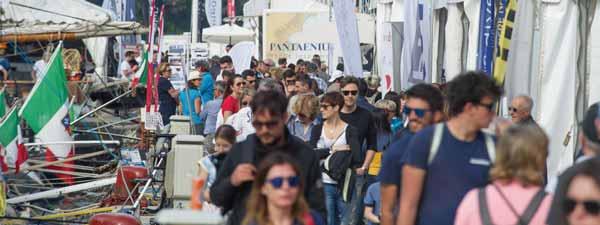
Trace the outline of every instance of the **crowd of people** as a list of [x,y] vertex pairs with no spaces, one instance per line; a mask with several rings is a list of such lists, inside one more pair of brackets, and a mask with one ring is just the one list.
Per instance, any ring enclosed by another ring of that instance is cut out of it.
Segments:
[[343,65],[338,65],[335,72],[329,74],[317,55],[310,60],[287,64],[287,59],[254,61],[248,70],[236,71],[230,56],[195,63],[196,70],[187,75],[188,84],[185,90],[177,92],[169,82],[170,70],[167,64],[158,66],[161,77],[158,86],[161,114],[165,123],[177,112],[190,116],[193,126],[192,133],[207,136],[208,155],[199,162],[201,177],[207,181],[202,197],[206,209],[218,210],[227,216],[227,224],[263,225],[322,224],[442,225],[447,224],[600,224],[600,158],[596,157],[600,150],[600,111],[597,103],[588,109],[579,139],[582,148],[575,165],[558,176],[546,174],[549,138],[532,117],[533,99],[522,94],[510,100],[510,120],[497,119],[497,108],[504,91],[490,77],[480,72],[466,72],[443,85],[417,84],[404,91],[380,93],[378,76],[360,78],[342,75]]

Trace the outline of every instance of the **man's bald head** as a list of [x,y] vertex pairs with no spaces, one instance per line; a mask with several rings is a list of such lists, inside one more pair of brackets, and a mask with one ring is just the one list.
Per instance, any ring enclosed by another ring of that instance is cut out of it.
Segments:
[[519,95],[515,97],[514,97],[509,108],[510,114],[512,118],[513,122],[517,123],[525,120],[531,117],[531,112],[533,108],[534,104],[532,98],[526,95]]

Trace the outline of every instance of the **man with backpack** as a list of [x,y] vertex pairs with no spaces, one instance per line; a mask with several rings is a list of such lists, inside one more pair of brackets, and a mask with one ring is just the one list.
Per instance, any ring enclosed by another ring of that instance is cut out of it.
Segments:
[[481,129],[488,127],[495,116],[494,105],[503,92],[492,79],[482,72],[468,72],[458,76],[448,83],[447,96],[450,118],[447,122],[425,128],[414,135],[408,146],[406,159],[402,173],[402,192],[400,200],[400,208],[397,224],[402,225],[427,225],[431,224],[440,225],[447,225],[454,224],[455,212],[463,197],[469,190],[486,185],[489,180],[489,171],[494,155],[494,140],[490,135],[483,133]]
[[383,153],[383,159],[382,168],[378,177],[381,183],[380,191],[381,193],[381,225],[393,225],[395,221],[395,210],[398,206],[401,189],[401,174],[403,162],[408,145],[412,137],[415,133],[432,124],[441,120],[444,101],[441,92],[433,86],[428,84],[418,84],[406,91],[407,101],[403,111],[408,121],[408,126],[396,134],[394,138],[396,140],[390,146],[387,152]]

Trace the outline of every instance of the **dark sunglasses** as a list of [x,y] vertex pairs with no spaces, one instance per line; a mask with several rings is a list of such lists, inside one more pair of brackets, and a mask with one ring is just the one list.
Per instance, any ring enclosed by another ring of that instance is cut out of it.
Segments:
[[292,79],[290,80],[286,80],[287,85],[294,85],[296,81],[297,80]]
[[258,130],[263,127],[267,127],[268,129],[272,129],[279,124],[279,121],[274,120],[276,121],[262,122],[258,121],[254,120],[256,121],[252,121],[252,124],[254,128]]
[[287,182],[288,186],[294,188],[299,186],[299,182],[300,180],[298,176],[293,176],[289,177],[276,177],[268,180],[268,181],[274,188],[278,189],[282,187],[285,180]]
[[254,84],[255,82],[255,80],[248,80],[247,82],[250,84]]
[[352,91],[342,91],[343,95],[346,96],[353,95],[351,96],[356,96],[358,93],[358,91],[356,90]]
[[240,83],[236,83],[235,86],[239,86],[237,87],[242,86],[246,85],[246,83],[244,82],[238,82]]
[[306,119],[310,117],[304,114],[300,113],[298,114],[298,118],[302,119]]
[[322,104],[321,103],[320,108],[325,109],[329,109],[327,108],[332,107],[332,105],[326,104]]
[[243,106],[246,106],[250,103],[248,101],[244,101],[240,104]]
[[486,108],[487,110],[491,112],[495,110],[494,109],[495,103],[485,104],[480,102],[478,103],[473,103],[476,105],[482,106]]
[[404,106],[403,110],[403,114],[407,116],[407,117],[414,111],[417,116],[417,117],[422,118],[425,116],[426,112],[430,111],[425,109],[411,108],[407,106]]
[[518,110],[514,107],[508,107],[508,110],[511,112],[516,113]]
[[573,212],[577,205],[582,204],[583,204],[585,211],[589,214],[594,215],[598,215],[600,211],[600,201],[595,201],[591,200],[587,201],[578,201],[568,198],[567,197],[563,203],[563,206],[566,213],[569,214]]

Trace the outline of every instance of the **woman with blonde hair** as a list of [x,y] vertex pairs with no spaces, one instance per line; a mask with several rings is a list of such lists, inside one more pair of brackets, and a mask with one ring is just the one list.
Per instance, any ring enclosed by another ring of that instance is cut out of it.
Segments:
[[273,152],[262,161],[258,167],[252,189],[246,206],[247,211],[242,223],[244,225],[296,225],[323,224],[321,217],[316,213],[312,212],[302,194],[304,190],[305,184],[298,165],[289,155],[279,152]]
[[158,91],[159,103],[160,106],[159,109],[164,125],[170,124],[170,117],[175,114],[179,99],[179,91],[175,89],[169,79],[171,77],[172,71],[168,63],[161,63],[159,66],[159,72],[160,76],[157,87]]
[[298,95],[297,99],[291,107],[293,115],[288,122],[287,126],[291,134],[301,139],[305,142],[309,142],[313,127],[321,123],[317,118],[319,111],[319,99],[316,95],[306,94],[304,95]]
[[[457,211],[455,224],[465,225],[487,225],[496,224],[541,225],[545,223],[549,210],[552,197],[545,193],[543,186],[546,159],[548,155],[548,138],[539,127],[528,125],[516,125],[508,128],[498,141],[495,156],[496,160],[490,172],[492,183],[483,188],[471,190],[464,198]],[[488,166],[489,162],[478,159],[471,159],[472,166]]]

